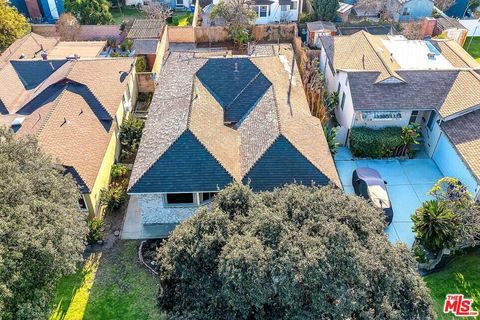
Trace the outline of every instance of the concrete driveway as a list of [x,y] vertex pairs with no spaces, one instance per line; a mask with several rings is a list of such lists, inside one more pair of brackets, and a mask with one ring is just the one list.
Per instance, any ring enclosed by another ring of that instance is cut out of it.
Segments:
[[335,156],[336,167],[343,186],[346,193],[354,194],[354,190],[352,186],[352,174],[355,169],[359,167],[367,167],[376,169],[387,183],[387,188],[392,204],[394,215],[392,224],[385,230],[391,242],[402,241],[411,247],[414,241],[414,235],[412,229],[413,223],[410,217],[417,208],[421,206],[422,202],[431,198],[427,193],[438,179],[442,178],[443,175],[437,166],[434,161],[423,155],[419,158],[404,160],[353,160],[350,152],[347,147],[340,148]]

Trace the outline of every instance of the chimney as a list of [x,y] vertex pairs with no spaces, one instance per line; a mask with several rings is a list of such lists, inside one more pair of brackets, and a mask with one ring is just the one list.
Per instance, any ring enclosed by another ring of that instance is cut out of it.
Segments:
[[44,50],[42,50],[41,55],[41,56],[43,60],[47,60],[47,56],[48,56],[46,51]]

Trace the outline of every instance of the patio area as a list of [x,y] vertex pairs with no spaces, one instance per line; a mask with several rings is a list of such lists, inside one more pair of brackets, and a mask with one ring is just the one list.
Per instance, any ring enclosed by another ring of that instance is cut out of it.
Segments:
[[438,179],[442,178],[443,175],[433,160],[429,158],[423,153],[418,154],[414,159],[400,160],[354,160],[349,150],[345,147],[340,147],[335,157],[335,163],[343,186],[346,193],[350,194],[354,194],[354,190],[352,186],[352,174],[355,169],[359,167],[367,167],[376,169],[387,183],[387,189],[392,205],[394,215],[392,224],[385,230],[391,242],[401,241],[412,247],[414,240],[414,235],[412,229],[413,223],[410,217],[417,208],[421,206],[422,202],[431,198],[427,193]]

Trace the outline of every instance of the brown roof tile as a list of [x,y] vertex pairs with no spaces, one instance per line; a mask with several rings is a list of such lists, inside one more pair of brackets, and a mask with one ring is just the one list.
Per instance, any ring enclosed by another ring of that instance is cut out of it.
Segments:
[[463,112],[480,105],[480,76],[475,72],[471,70],[461,70],[458,74],[445,99],[439,110],[440,115],[445,118],[461,112]]
[[450,140],[455,146],[457,150],[465,162],[479,181],[480,181],[480,111],[475,111],[470,113],[442,123],[441,127]]
[[44,37],[34,33],[30,33],[22,38],[17,40],[4,51],[0,56],[0,69],[2,68],[11,60],[21,59],[21,55],[24,54],[24,58],[29,59],[36,58],[40,58],[40,52],[42,48],[48,52],[59,42],[58,38],[50,38]]

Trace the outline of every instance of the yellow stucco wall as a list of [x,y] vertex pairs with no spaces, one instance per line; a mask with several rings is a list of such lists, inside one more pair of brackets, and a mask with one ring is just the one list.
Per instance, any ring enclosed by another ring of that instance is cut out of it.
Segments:
[[[114,130],[97,176],[94,185],[89,194],[83,194],[88,207],[89,216],[91,217],[101,215],[102,213],[99,203],[100,197],[100,189],[109,187],[111,167],[117,159],[120,153],[119,131],[123,120],[129,116],[129,113],[124,115],[124,108],[121,102],[116,114],[116,118],[118,122],[118,127],[114,119]],[[132,107],[134,106],[137,98],[137,87],[134,79],[136,79],[135,71],[133,70],[129,80],[129,84]]]

